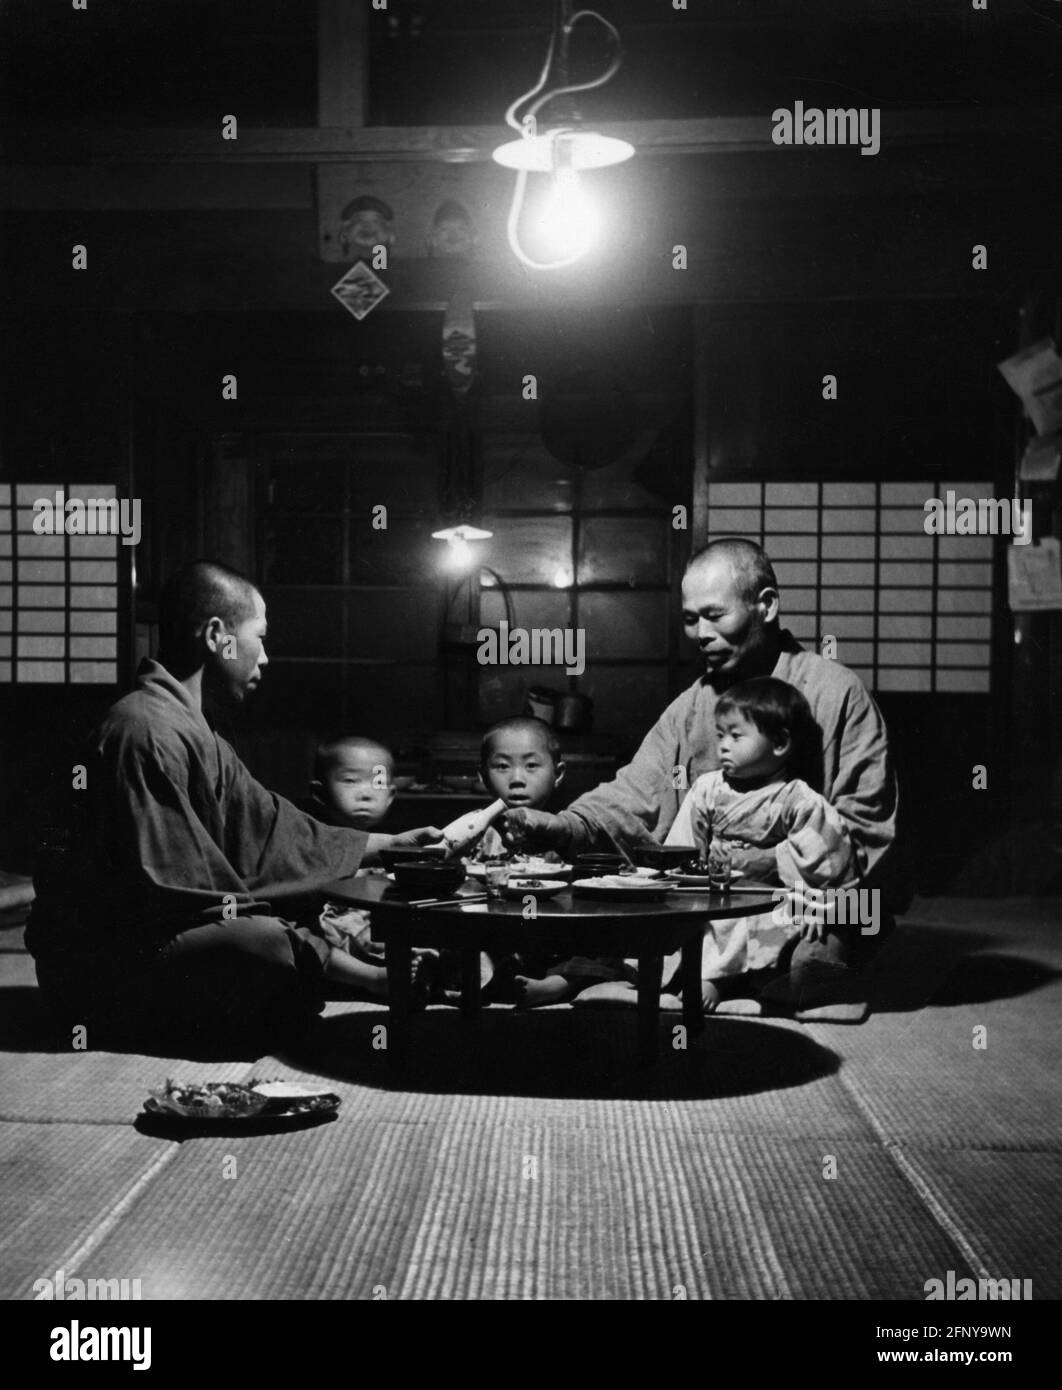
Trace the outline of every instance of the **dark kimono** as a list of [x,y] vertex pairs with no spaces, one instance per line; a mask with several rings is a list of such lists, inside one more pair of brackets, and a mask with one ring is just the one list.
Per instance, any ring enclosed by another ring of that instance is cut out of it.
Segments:
[[368,838],[360,831],[324,826],[254,780],[229,744],[213,731],[185,688],[155,661],[143,662],[135,690],[112,707],[91,739],[73,843],[40,878],[27,938],[44,992],[68,1015],[163,1033],[162,1044],[188,1038],[238,1040],[252,1047],[277,1025],[286,1036],[319,1010],[328,944],[313,928],[293,925],[283,902],[356,872]]

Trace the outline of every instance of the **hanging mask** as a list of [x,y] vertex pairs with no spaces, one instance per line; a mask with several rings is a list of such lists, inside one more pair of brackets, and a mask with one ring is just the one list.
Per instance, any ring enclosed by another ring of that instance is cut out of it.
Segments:
[[390,247],[395,241],[393,209],[385,202],[371,195],[363,195],[354,199],[344,207],[340,216],[339,241],[344,255],[350,259],[369,258],[376,246]]

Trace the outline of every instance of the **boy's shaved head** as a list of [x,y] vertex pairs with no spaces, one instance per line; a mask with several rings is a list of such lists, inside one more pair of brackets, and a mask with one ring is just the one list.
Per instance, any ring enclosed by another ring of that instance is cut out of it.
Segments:
[[243,575],[221,564],[207,560],[197,560],[175,571],[162,587],[159,604],[160,653],[175,658],[184,658],[192,654],[198,637],[211,619],[220,618],[230,632],[254,615],[257,587]]
[[385,767],[390,775],[394,769],[394,759],[390,750],[379,742],[366,737],[347,735],[333,738],[319,744],[316,751],[314,767],[314,778],[322,782],[345,756],[362,754],[367,762]]
[[533,716],[517,716],[502,720],[491,726],[484,735],[481,748],[481,763],[485,763],[490,756],[495,740],[506,733],[527,733],[540,742],[544,750],[555,765],[560,760],[560,745],[552,728],[545,721]]

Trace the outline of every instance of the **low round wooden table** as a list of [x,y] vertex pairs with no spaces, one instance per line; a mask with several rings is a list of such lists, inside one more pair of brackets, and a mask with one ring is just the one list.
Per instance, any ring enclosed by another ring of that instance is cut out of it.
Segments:
[[535,918],[526,918],[523,898],[482,900],[482,888],[469,881],[440,905],[414,906],[409,896],[384,877],[342,879],[326,888],[328,898],[372,910],[372,937],[384,944],[389,992],[390,1020],[389,1056],[399,1061],[405,1054],[409,1042],[412,947],[458,950],[462,958],[462,1012],[475,1015],[480,1005],[479,952],[502,954],[532,947],[566,955],[638,958],[637,1008],[639,1053],[644,1062],[656,1061],[659,1051],[659,1011],[664,957],[681,949],[680,982],[683,998],[683,1022],[691,1035],[704,1031],[704,1017],[701,1005],[701,945],[707,920],[766,914],[775,908],[778,891],[764,885],[762,893],[745,886],[740,892],[673,890],[662,900],[625,901],[580,895],[569,888],[555,897],[535,900]]

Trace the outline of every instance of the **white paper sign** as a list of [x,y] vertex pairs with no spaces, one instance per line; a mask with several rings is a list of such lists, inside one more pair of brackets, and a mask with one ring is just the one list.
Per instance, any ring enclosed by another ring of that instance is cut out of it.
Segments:
[[1024,349],[998,365],[999,370],[1013,390],[1019,395],[1039,435],[1044,435],[1062,429],[1062,363],[1051,340],[1045,339]]
[[1056,538],[1046,538],[1036,545],[1020,547],[1008,546],[1008,580],[1010,608],[1014,611],[1032,611],[1062,609],[1062,543]]

